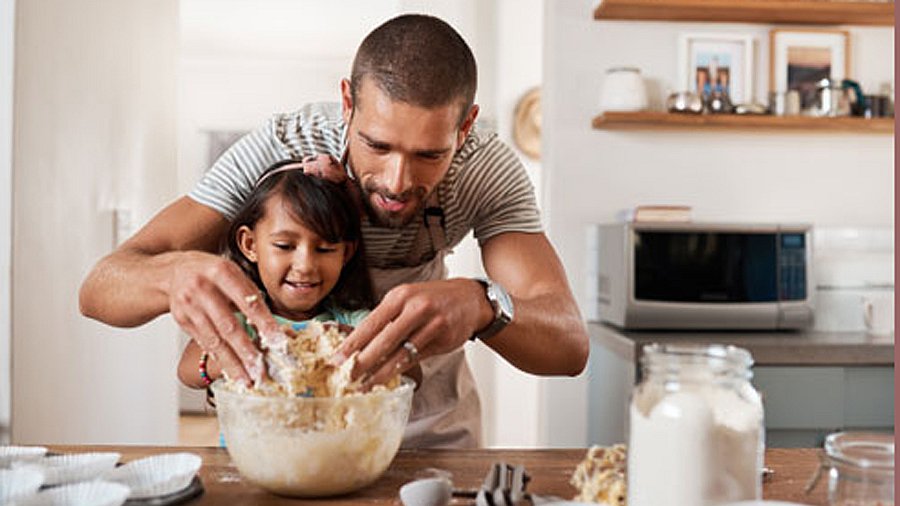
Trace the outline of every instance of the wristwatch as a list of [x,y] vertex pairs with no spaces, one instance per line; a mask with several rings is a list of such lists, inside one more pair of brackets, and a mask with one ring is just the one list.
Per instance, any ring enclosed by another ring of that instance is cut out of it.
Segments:
[[506,290],[500,285],[487,278],[473,278],[484,286],[487,299],[491,306],[494,312],[494,319],[488,326],[477,332],[469,340],[481,339],[485,340],[498,333],[512,321],[514,314],[514,309],[512,300]]

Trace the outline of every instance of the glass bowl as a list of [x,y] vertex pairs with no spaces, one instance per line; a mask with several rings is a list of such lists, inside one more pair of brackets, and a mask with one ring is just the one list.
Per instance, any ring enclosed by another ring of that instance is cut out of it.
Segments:
[[415,382],[403,377],[401,384],[393,390],[382,389],[343,397],[268,397],[236,391],[220,380],[211,386],[215,398],[219,423],[229,454],[242,475],[251,482],[277,494],[301,497],[321,497],[348,493],[369,485],[380,477],[392,461],[400,446],[410,411]]

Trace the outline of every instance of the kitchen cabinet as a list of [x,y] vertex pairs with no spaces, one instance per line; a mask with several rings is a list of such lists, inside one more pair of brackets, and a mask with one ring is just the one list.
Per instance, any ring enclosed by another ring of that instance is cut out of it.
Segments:
[[732,22],[811,24],[842,24],[892,26],[894,22],[894,0],[879,1],[789,0],[603,0],[594,11],[594,18],[600,20],[654,20],[677,21]]
[[894,431],[894,345],[892,337],[872,337],[860,332],[758,332],[709,332],[624,331],[605,324],[593,322],[588,324],[591,342],[591,350],[588,368],[588,393],[589,439],[591,443],[607,444],[624,441],[627,433],[627,408],[632,387],[639,381],[642,346],[653,342],[733,344],[749,350],[755,360],[753,384],[764,398],[766,438],[768,447],[820,447],[825,434],[850,429]]
[[[845,1],[833,0],[603,0],[594,11],[595,20],[619,20],[729,22],[820,25],[851,25],[894,26],[894,0]],[[766,130],[821,132],[850,132],[864,134],[892,134],[894,130],[894,118],[865,119],[856,117],[816,118],[799,116],[703,115],[677,114],[662,112],[609,112],[595,117],[592,122],[593,129],[609,130],[672,129]]]

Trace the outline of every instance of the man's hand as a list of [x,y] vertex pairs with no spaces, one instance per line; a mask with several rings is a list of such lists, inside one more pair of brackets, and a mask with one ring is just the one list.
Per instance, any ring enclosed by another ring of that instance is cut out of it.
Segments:
[[389,291],[382,301],[348,337],[339,349],[333,360],[341,362],[354,352],[359,351],[354,376],[364,378],[364,386],[368,387],[385,382],[396,373],[405,371],[416,365],[422,358],[450,352],[460,347],[477,331],[489,324],[493,316],[481,283],[470,279],[453,279],[400,285]]
[[[585,368],[589,349],[587,332],[565,278],[565,273],[551,245],[543,234],[503,233],[485,242],[482,247],[482,256],[487,274],[507,289],[513,300],[515,315],[512,322],[501,331],[483,342],[514,366],[526,372],[543,375],[577,375]],[[470,336],[486,327],[494,317],[482,284],[469,278],[401,285],[394,288],[348,338],[333,358],[337,363],[359,350],[355,375],[365,377],[365,384],[369,386],[383,382],[394,373],[403,371],[422,358],[450,352],[463,345]]]
[[130,327],[143,324],[164,313],[171,312],[178,323],[204,350],[210,353],[228,376],[241,382],[256,379],[262,373],[261,356],[234,316],[235,309],[241,311],[254,323],[261,334],[276,331],[277,327],[254,283],[248,279],[237,265],[215,254],[228,228],[229,222],[221,213],[183,196],[164,209],[135,235],[98,263],[85,280],[80,291],[80,309],[84,315],[115,326]]
[[235,308],[247,316],[248,320],[253,322],[260,334],[278,334],[280,330],[264,302],[264,296],[236,264],[219,256],[202,252],[180,252],[181,260],[173,267],[169,287],[169,309],[175,320],[189,336],[220,365],[224,373],[231,379],[247,383],[259,381],[264,373],[262,354],[252,342],[234,314]]

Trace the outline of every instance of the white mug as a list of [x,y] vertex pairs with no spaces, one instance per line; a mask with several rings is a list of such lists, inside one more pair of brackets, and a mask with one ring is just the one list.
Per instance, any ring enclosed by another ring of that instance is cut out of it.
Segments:
[[862,298],[863,308],[863,316],[867,332],[872,335],[886,336],[894,334],[894,293],[889,293],[866,296]]

